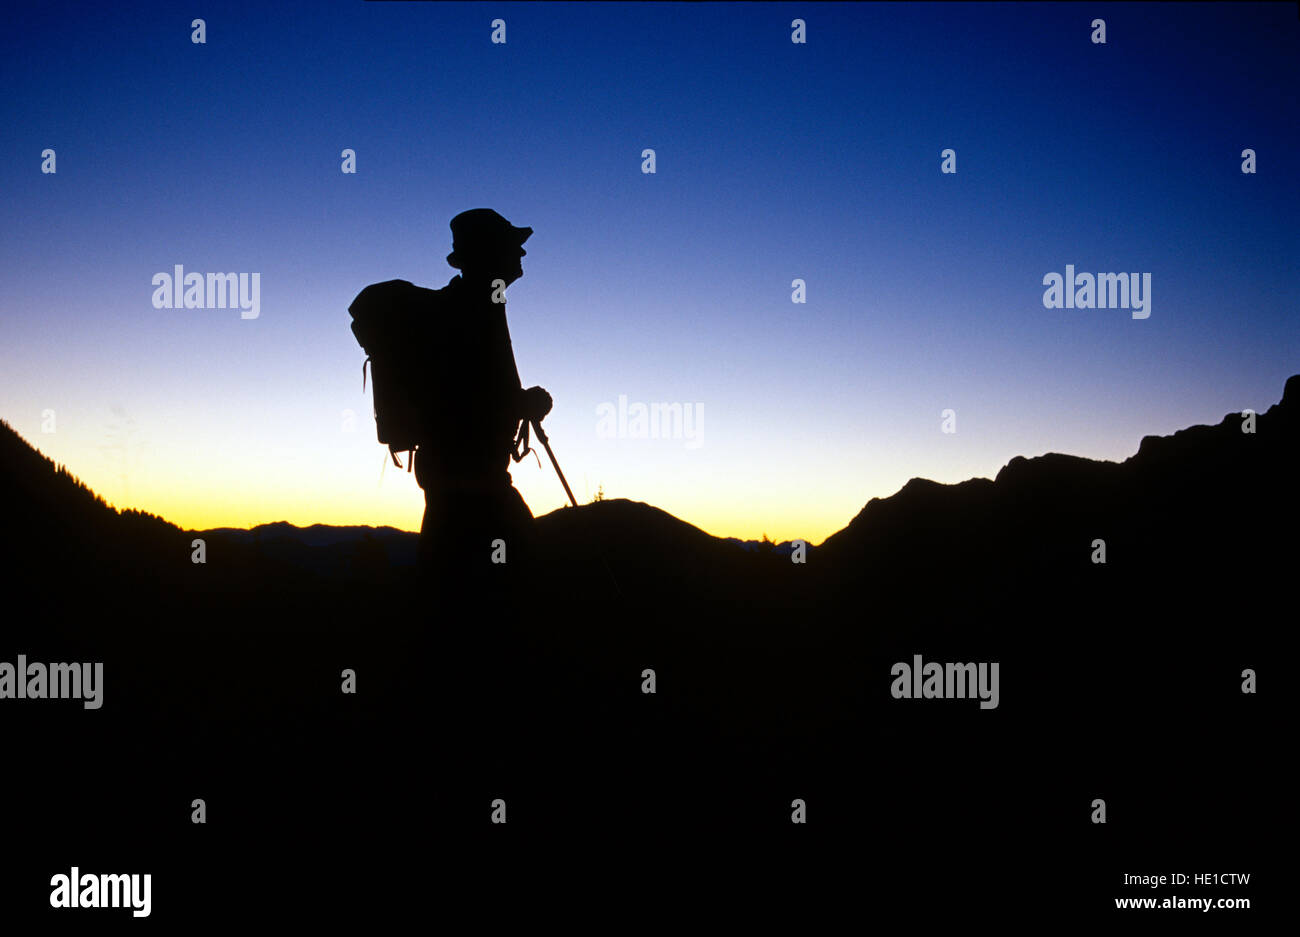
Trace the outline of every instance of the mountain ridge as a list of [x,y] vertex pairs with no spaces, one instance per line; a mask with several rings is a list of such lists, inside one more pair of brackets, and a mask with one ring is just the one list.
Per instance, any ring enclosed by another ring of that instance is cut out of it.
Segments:
[[[302,528],[283,520],[242,528],[184,529],[150,512],[114,508],[66,469],[41,452],[0,418],[0,445],[8,488],[27,494],[28,518],[34,520],[36,513],[71,527],[101,512],[95,527],[104,528],[112,515],[134,528],[136,536],[147,531],[157,535],[218,537],[249,545],[280,545],[282,556],[297,566],[334,569],[346,560],[339,552],[369,541],[378,542],[389,562],[406,569],[414,565],[418,534],[389,526],[312,524]],[[1009,489],[1018,489],[1027,494],[1068,481],[1095,487],[1116,484],[1115,472],[1154,468],[1157,463],[1168,465],[1232,439],[1243,418],[1240,413],[1227,413],[1218,424],[1195,424],[1165,436],[1145,435],[1133,455],[1119,462],[1053,452],[1031,457],[1014,455],[993,478],[975,477],[951,484],[916,476],[891,495],[871,498],[845,526],[811,548],[833,554],[872,521],[896,522],[898,516],[940,503],[963,503]],[[643,502],[626,499],[607,499],[608,505],[621,505],[614,511],[639,529],[666,532],[664,517],[677,522],[679,535],[706,538],[745,553],[763,553],[763,542],[711,535],[683,520]],[[610,527],[610,511],[598,502],[572,509],[564,507],[537,518],[542,528],[570,531],[573,519],[581,518],[597,532]],[[1300,396],[1299,373],[1287,379],[1281,400],[1256,417],[1260,427],[1294,429]],[[323,564],[294,551],[333,551],[337,554]],[[792,540],[770,545],[767,552],[784,557],[791,555]],[[41,472],[53,477],[49,486],[32,483]],[[604,522],[588,520],[603,515]]]

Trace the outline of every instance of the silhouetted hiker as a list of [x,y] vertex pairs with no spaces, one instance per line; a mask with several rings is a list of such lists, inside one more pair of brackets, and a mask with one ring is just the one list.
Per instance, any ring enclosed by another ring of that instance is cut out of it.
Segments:
[[551,396],[540,387],[522,389],[505,315],[504,288],[522,276],[523,244],[533,229],[513,226],[494,210],[481,208],[463,212],[452,219],[453,249],[446,261],[462,272],[440,290],[429,290],[398,280],[367,286],[353,302],[354,331],[372,358],[379,437],[396,452],[415,447],[414,474],[427,499],[420,540],[421,567],[440,593],[452,592],[483,605],[506,597],[499,590],[518,592],[529,559],[534,517],[512,483],[507,466],[527,443],[527,420],[543,418],[551,409]]

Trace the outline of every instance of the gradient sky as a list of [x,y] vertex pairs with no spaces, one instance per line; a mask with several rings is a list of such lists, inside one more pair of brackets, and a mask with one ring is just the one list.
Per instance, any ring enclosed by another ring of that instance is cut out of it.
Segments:
[[[550,439],[580,502],[596,493],[650,502],[718,536],[822,539],[916,475],[947,483],[994,473],[1013,456],[1060,452],[1122,461],[1142,438],[1274,403],[1300,362],[1296,283],[1300,241],[1300,27],[1295,4],[631,4],[203,3],[25,5],[7,13],[0,51],[7,118],[1,126],[0,417],[114,504],[153,511],[186,528],[275,522],[420,526],[423,494],[377,442],[346,306],[365,284],[396,277],[439,288],[451,278],[449,218],[466,208],[490,207],[535,232],[506,306],[521,378],[554,394]],[[1134,321],[1127,310],[1044,309],[1042,277],[1069,264],[1081,271],[1152,273],[1151,318]],[[153,309],[151,277],[178,264],[188,271],[261,273],[261,317],[244,321],[237,310]],[[703,405],[698,448],[681,439],[601,439],[596,408],[619,398]],[[545,455],[513,467],[515,482],[537,516],[565,502]],[[940,174],[942,148],[956,149],[958,174]],[[1107,20],[1107,44],[1089,42],[1094,16]],[[207,44],[189,41],[193,17],[206,18]],[[807,45],[790,43],[793,18],[807,20]],[[339,172],[344,147],[357,151],[357,175]],[[507,44],[489,42],[493,18],[507,20]],[[56,149],[58,174],[39,172],[44,148]],[[640,173],[643,148],[657,150],[657,174]],[[1245,147],[1257,150],[1258,174],[1239,171]],[[807,281],[807,304],[791,303],[793,278]],[[957,433],[941,433],[943,409],[957,411]],[[42,433],[44,410],[56,411],[56,433]]]

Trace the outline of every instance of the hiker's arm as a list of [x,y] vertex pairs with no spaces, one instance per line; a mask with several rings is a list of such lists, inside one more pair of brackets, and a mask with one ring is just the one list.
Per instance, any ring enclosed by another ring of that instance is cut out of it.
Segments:
[[512,410],[515,418],[527,421],[541,421],[552,409],[552,397],[540,386],[523,389],[508,332],[508,327],[503,316],[500,321],[504,333],[504,347],[508,360],[507,371],[511,376],[511,384],[518,389],[512,402]]

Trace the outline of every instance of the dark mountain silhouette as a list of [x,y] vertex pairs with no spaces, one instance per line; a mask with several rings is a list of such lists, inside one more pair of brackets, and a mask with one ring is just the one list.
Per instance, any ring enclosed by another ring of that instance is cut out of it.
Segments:
[[[321,573],[334,571],[347,560],[355,546],[362,541],[373,539],[381,543],[389,563],[399,568],[414,567],[417,560],[419,532],[400,530],[389,526],[373,527],[364,525],[340,526],[317,524],[305,528],[281,521],[256,526],[250,529],[234,528],[215,528],[194,532],[196,536],[221,536],[241,543],[260,544],[263,550],[274,547],[294,564]],[[793,541],[772,542],[728,537],[722,539],[748,552],[769,552],[788,557],[793,550]]]
[[[747,552],[771,552],[784,557],[790,556],[794,549],[794,541],[773,542],[769,540],[742,540],[732,537],[727,537],[726,540],[738,546]],[[805,550],[816,548],[805,540]]]
[[[1233,481],[1252,486],[1285,483],[1295,451],[1296,412],[1300,405],[1300,375],[1288,379],[1282,401],[1259,416],[1255,434],[1242,433],[1243,417],[1238,413],[1226,415],[1216,426],[1193,426],[1168,437],[1144,436],[1137,453],[1120,464],[1053,453],[1031,459],[1015,456],[992,481],[975,479],[953,486],[913,478],[898,494],[886,499],[872,499],[848,526],[822,543],[827,562],[842,561],[846,554],[857,553],[860,559],[869,559],[888,545],[888,554],[897,558],[900,536],[915,547],[930,531],[969,540],[973,532],[984,538],[995,534],[984,525],[977,530],[973,525],[1002,520],[1001,514],[1015,514],[1045,531],[1054,531],[1051,541],[1062,542],[1078,520],[1093,525],[1098,536],[1118,524],[1125,530],[1138,530],[1144,522],[1182,502],[1199,510],[1184,512],[1189,524],[1203,523],[1205,513],[1218,499],[1219,519],[1240,514],[1238,497],[1246,492],[1233,490]],[[999,523],[999,535],[1004,541],[1023,539],[1019,526],[1013,532]],[[1057,554],[1045,557],[1031,551],[1047,562],[1056,562]],[[1072,542],[1063,549],[1075,553]]]
[[389,567],[399,575],[414,570],[417,562],[418,533],[389,527],[313,525],[303,528],[282,521],[255,526],[251,529],[217,528],[194,532],[195,536],[220,538],[254,548],[259,556],[268,557],[324,577],[348,576],[369,566]]
[[[1121,464],[1058,454],[1012,459],[995,477],[946,486],[919,478],[865,508],[798,565],[776,550],[746,550],[638,501],[604,500],[538,518],[548,565],[524,617],[505,620],[492,598],[431,618],[417,590],[407,532],[273,524],[247,530],[184,531],[152,515],[113,509],[4,425],[0,433],[8,591],[12,597],[0,660],[104,661],[104,708],[27,700],[0,703],[0,732],[24,768],[5,777],[22,811],[9,832],[35,854],[22,893],[47,893],[48,864],[129,869],[128,853],[155,871],[155,909],[212,908],[209,875],[237,868],[246,902],[272,901],[295,888],[359,906],[396,880],[421,874],[399,855],[454,855],[464,877],[487,873],[476,861],[562,843],[640,870],[742,868],[773,859],[822,870],[832,857],[884,850],[890,864],[870,870],[876,885],[919,896],[918,868],[953,900],[1007,893],[1008,864],[984,862],[993,847],[1022,858],[1024,908],[1054,908],[1104,894],[1116,867],[1208,869],[1228,855],[1267,855],[1282,845],[1266,791],[1284,777],[1276,696],[1291,678],[1283,646],[1293,622],[1299,375],[1246,434],[1239,413],[1165,437],[1149,437]],[[1000,705],[986,712],[971,701],[893,699],[891,666],[919,654],[927,661],[999,661]],[[469,697],[457,636],[483,634],[480,691]],[[211,819],[203,828],[188,823],[191,797],[206,798]],[[1093,798],[1106,798],[1111,821],[1103,828],[1088,821]],[[508,801],[508,826],[488,823],[492,798]],[[792,798],[808,802],[808,826],[790,824]],[[1245,668],[1261,674],[1261,694],[1240,692]],[[358,693],[340,693],[342,669],[356,670]],[[206,540],[207,563],[190,562],[194,538]],[[646,669],[656,672],[656,694],[641,692]],[[1105,540],[1106,563],[1093,563],[1096,540]]]
[[362,525],[352,526],[339,526],[316,524],[306,527],[299,527],[284,521],[279,521],[255,526],[249,529],[235,528],[212,528],[199,533],[225,535],[242,542],[270,542],[276,540],[286,540],[309,547],[332,546],[343,543],[350,543],[368,536],[396,544],[409,542],[419,534],[415,532],[399,530],[390,526],[376,527]]
[[[233,528],[215,528],[189,532],[196,537],[221,539],[253,547],[258,556],[276,560],[320,576],[350,575],[362,557],[377,556],[380,562],[400,573],[415,569],[418,557],[418,532],[401,530],[392,527],[315,525],[301,527],[281,521],[259,525],[249,529]],[[792,540],[777,543],[728,537],[722,540],[750,553],[769,552],[782,557],[789,557],[793,548]],[[808,553],[816,549],[814,545],[807,544]]]
[[[61,562],[79,562],[93,569],[98,557],[119,552],[124,546],[144,552],[157,547],[179,532],[179,528],[154,515],[132,510],[116,511],[67,470],[35,450],[5,422],[0,419],[0,470],[2,474],[7,532],[6,547],[15,551],[10,562],[22,563],[39,553],[39,565],[48,566]],[[24,549],[29,544],[39,550]]]

